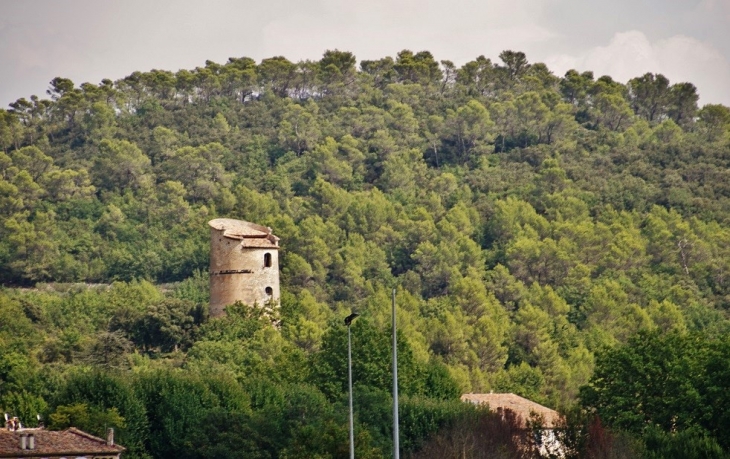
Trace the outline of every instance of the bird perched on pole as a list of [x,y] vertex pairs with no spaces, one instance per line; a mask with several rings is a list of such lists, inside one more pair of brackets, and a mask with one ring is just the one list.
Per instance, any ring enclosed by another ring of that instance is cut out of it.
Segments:
[[354,312],[353,313],[346,317],[344,320],[345,325],[349,327],[354,319],[359,316],[359,314]]

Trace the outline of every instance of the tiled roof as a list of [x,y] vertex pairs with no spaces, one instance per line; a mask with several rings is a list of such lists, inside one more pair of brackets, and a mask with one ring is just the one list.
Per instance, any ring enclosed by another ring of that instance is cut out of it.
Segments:
[[[6,429],[0,429],[0,458],[5,458],[63,456],[79,456],[97,454],[117,455],[126,449],[119,445],[107,445],[105,440],[94,436],[73,427],[62,431],[51,431],[43,429],[24,429],[10,432]],[[24,435],[35,435],[35,446],[34,450],[22,449],[20,437]]]
[[278,245],[274,243],[267,239],[262,239],[246,238],[241,241],[241,246],[244,247],[263,248],[278,249]]
[[232,239],[246,240],[246,246],[254,246],[258,247],[260,245],[249,245],[256,239],[261,239],[261,246],[269,247],[278,245],[279,238],[273,235],[271,228],[246,221],[226,218],[218,218],[208,222],[209,226],[219,231],[223,231],[223,236]]
[[515,412],[522,419],[523,427],[526,426],[526,421],[530,420],[531,414],[535,413],[543,417],[544,422],[542,427],[547,428],[553,428],[557,426],[560,416],[556,411],[517,395],[511,393],[501,394],[492,393],[488,394],[473,394],[472,393],[462,395],[461,400],[475,404],[487,404],[492,411],[496,411],[499,409],[509,409]]

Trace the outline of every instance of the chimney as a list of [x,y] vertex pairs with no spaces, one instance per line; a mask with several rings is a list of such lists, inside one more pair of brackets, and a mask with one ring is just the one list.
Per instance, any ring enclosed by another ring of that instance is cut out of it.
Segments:
[[107,446],[114,446],[114,429],[112,428],[108,428],[107,431],[107,440],[106,442]]
[[34,434],[29,434],[28,437],[28,449],[30,450],[34,450],[35,448],[35,438]]
[[21,434],[20,435],[20,449],[22,450],[26,450],[27,448],[27,434],[23,433]]

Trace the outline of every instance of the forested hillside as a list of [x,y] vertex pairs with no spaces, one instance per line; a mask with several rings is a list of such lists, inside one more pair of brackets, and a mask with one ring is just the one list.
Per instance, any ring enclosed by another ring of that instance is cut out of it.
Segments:
[[[513,392],[555,408],[569,409],[581,400],[619,428],[641,433],[643,424],[618,421],[600,398],[602,383],[598,378],[577,397],[594,373],[596,358],[610,366],[610,349],[633,349],[637,332],[656,340],[675,335],[718,357],[704,374],[730,366],[730,321],[730,108],[718,104],[699,107],[696,87],[649,73],[622,84],[608,77],[570,71],[562,78],[519,52],[504,51],[496,63],[481,56],[459,68],[424,51],[358,63],[352,53],[328,50],[319,61],[235,58],[191,70],[136,72],[121,80],[79,85],[62,77],[51,80],[47,97],[21,98],[0,112],[0,339],[0,407],[31,420],[40,411],[55,427],[117,425],[133,457],[222,457],[229,451],[249,451],[248,457],[335,457],[347,448],[341,319],[353,309],[364,315],[353,325],[356,387],[360,387],[358,457],[377,457],[389,451],[387,348],[391,289],[396,287],[402,346],[406,449],[413,452],[464,409],[451,401],[461,392]],[[281,239],[282,305],[275,329],[257,310],[236,307],[225,319],[207,320],[208,220],[218,217],[238,218],[270,226]],[[661,427],[668,433],[677,427],[667,413]],[[700,414],[687,427],[703,426]],[[711,383],[721,390],[723,377]]]

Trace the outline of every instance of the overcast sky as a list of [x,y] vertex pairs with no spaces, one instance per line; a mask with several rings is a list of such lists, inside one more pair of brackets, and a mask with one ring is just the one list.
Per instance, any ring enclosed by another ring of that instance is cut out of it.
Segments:
[[135,0],[113,1],[85,0],[0,0],[0,106],[33,94],[44,96],[50,80],[57,76],[71,78],[77,85],[84,82],[98,83],[104,78],[119,79],[134,71],[191,69],[209,60],[224,63],[230,57],[248,56],[257,60],[281,54],[293,61],[304,59],[318,60],[326,49],[351,50],[359,60],[394,56],[402,49],[431,51],[437,60],[448,59],[460,65],[481,55],[497,60],[500,52],[506,49],[526,52],[529,62],[545,62],[556,75],[562,76],[567,69],[592,70],[596,76],[607,74],[622,82],[647,72],[662,73],[673,83],[689,80],[699,88],[700,104],[721,103],[730,106],[730,0],[257,0]]

